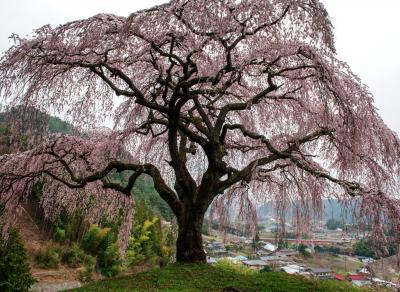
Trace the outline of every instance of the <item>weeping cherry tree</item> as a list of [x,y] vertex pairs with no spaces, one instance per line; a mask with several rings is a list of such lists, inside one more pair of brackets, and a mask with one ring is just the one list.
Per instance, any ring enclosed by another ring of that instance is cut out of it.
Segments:
[[[170,206],[178,221],[177,262],[204,262],[206,257],[203,249],[201,232],[204,216],[212,204],[221,214],[232,205],[244,219],[255,220],[255,201],[274,201],[278,212],[283,217],[291,204],[295,204],[298,233],[306,232],[313,214],[321,210],[323,198],[337,198],[342,201],[357,197],[356,211],[368,226],[373,238],[385,241],[390,230],[396,240],[399,235],[400,206],[398,201],[400,148],[398,138],[384,123],[377,113],[369,90],[345,63],[336,58],[332,28],[327,12],[319,0],[173,0],[169,3],[123,17],[107,14],[100,14],[53,28],[48,25],[38,28],[29,39],[13,35],[15,44],[2,57],[0,63],[0,92],[3,102],[9,105],[23,105],[61,113],[78,125],[91,128],[107,118],[113,118],[113,131],[92,132],[78,137],[66,136],[52,137],[31,151],[0,156],[0,196],[8,211],[6,229],[11,223],[21,202],[29,196],[32,186],[39,180],[45,180],[42,204],[49,218],[55,218],[62,208],[72,211],[83,207],[93,222],[105,214],[114,216],[118,207],[124,210],[124,221],[120,237],[126,239],[129,233],[134,195],[132,189],[137,178],[144,173],[151,176],[158,193]],[[111,178],[116,173],[126,174],[128,180],[121,184]]]

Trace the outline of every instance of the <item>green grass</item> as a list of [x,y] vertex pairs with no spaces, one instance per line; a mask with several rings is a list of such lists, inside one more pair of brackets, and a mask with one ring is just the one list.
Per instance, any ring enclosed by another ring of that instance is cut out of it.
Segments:
[[304,291],[322,291],[326,292],[333,291],[365,291],[351,287],[349,283],[334,281],[318,281],[310,280],[300,276],[294,276],[279,272],[262,273],[256,272],[243,268],[237,268],[223,264],[218,266],[202,265],[173,265],[160,269],[155,269],[140,273],[133,276],[102,280],[98,282],[90,284],[74,291],[221,291],[223,288],[230,287],[240,288],[246,291]]
[[7,127],[3,124],[0,122],[0,135],[2,135],[6,133],[7,131]]

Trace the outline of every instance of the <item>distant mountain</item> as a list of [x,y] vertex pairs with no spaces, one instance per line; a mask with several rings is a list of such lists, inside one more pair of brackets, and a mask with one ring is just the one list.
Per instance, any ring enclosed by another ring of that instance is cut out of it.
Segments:
[[35,130],[46,130],[52,133],[56,133],[73,134],[73,125],[54,116],[52,116],[44,112],[32,107],[17,106],[12,108],[5,112],[0,112],[0,124],[4,126],[10,127],[11,124],[18,125],[22,131]]
[[52,116],[35,108],[31,107],[17,106],[4,112],[0,112],[0,155],[16,151],[24,151],[30,149],[43,142],[44,139],[53,133],[74,134],[74,127],[69,123],[64,121],[57,117]]
[[[337,199],[333,199],[329,200],[325,199],[324,201],[323,199],[324,211],[324,219],[326,220],[330,219],[334,219],[348,223],[354,223],[354,213],[353,215],[351,208],[353,206],[347,206],[342,203],[340,203]],[[353,204],[354,205],[355,201]]]
[[[353,216],[351,212],[351,206],[346,206],[342,203],[341,203],[336,199],[323,199],[323,215],[321,219],[326,220],[330,219],[334,219],[348,223],[352,223],[355,221]],[[259,218],[276,217],[274,205],[271,201],[260,206],[257,211]],[[292,207],[287,215],[287,220],[292,220],[294,213]]]

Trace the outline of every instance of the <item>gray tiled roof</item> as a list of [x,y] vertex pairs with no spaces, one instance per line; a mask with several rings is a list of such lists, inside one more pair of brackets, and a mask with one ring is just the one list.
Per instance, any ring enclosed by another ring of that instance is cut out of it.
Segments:
[[319,273],[330,273],[331,271],[331,269],[329,268],[314,268],[310,270],[312,271],[311,272],[316,274]]

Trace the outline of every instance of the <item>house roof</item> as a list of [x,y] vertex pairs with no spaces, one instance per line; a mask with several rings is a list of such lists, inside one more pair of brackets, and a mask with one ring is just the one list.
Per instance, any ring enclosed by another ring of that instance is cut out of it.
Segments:
[[212,242],[208,244],[211,246],[218,247],[224,247],[224,244],[220,242]]
[[247,257],[242,255],[239,255],[233,258],[233,259],[242,261],[247,260],[249,259]]
[[260,260],[247,260],[243,261],[243,263],[249,266],[265,266],[268,264],[264,261]]
[[289,265],[287,266],[281,267],[281,270],[289,274],[294,274],[299,273],[304,269],[300,266],[296,265]]
[[353,274],[355,275],[348,275],[348,278],[353,281],[362,281],[366,280],[366,277],[363,275],[357,274]]
[[283,271],[289,274],[295,274],[300,272],[299,270],[290,268],[283,267],[282,269],[281,267],[282,271]]
[[341,275],[336,273],[332,273],[332,274],[334,278],[335,279],[340,281],[344,281],[345,279],[345,277]]
[[266,243],[263,247],[264,249],[272,251],[274,251],[278,248],[276,246],[270,243]]
[[297,254],[298,252],[299,251],[288,249],[284,249],[277,251],[281,253],[293,254],[293,253]]
[[330,273],[331,271],[331,269],[329,268],[312,268],[311,271],[313,273]]
[[298,251],[290,250],[279,250],[281,251],[277,251],[275,254],[278,256],[293,256],[298,255]]
[[281,259],[277,256],[263,256],[259,258],[262,260],[265,261],[276,261]]
[[299,269],[305,269],[303,267],[295,264],[293,264],[285,266],[288,267],[297,269],[301,270]]

